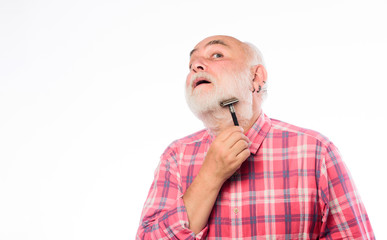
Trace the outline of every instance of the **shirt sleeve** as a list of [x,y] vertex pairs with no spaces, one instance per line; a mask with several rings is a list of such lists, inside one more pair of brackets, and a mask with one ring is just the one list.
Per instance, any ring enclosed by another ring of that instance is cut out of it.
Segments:
[[165,151],[155,172],[154,180],[152,184],[142,212],[140,224],[137,233],[136,239],[204,239],[209,228],[207,226],[199,233],[195,235],[188,227],[189,223],[187,214],[184,203],[182,198],[183,194],[179,179],[179,174],[177,164],[177,153],[170,148]]
[[319,181],[320,205],[322,212],[322,221],[320,235],[320,239],[375,239],[373,231],[364,206],[358,193],[351,176],[346,166],[342,160],[336,147],[331,142],[327,147],[325,155],[321,162],[321,175]]

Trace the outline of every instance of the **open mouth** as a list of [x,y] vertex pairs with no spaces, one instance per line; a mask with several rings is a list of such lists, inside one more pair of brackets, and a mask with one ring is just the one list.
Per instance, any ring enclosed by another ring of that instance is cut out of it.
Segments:
[[198,87],[200,85],[206,84],[210,84],[211,82],[205,79],[199,79],[195,80],[194,84],[194,88]]

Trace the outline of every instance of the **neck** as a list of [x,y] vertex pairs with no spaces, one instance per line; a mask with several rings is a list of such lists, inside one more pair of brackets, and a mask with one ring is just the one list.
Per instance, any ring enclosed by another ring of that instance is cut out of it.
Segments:
[[[204,124],[210,131],[210,132],[216,136],[225,129],[229,127],[234,125],[231,115],[227,107],[216,112],[211,112],[204,114],[200,117]],[[258,109],[253,109],[253,114],[248,118],[239,114],[236,109],[236,113],[239,124],[244,130],[245,135],[248,131],[258,119],[261,113],[261,108]]]

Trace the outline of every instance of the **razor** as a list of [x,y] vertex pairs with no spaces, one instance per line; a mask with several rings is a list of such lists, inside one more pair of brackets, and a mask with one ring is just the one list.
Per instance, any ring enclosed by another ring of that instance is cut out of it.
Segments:
[[235,112],[235,110],[233,104],[237,103],[238,102],[240,101],[236,98],[233,98],[220,102],[220,106],[223,107],[227,107],[228,105],[233,121],[235,126],[239,126]]

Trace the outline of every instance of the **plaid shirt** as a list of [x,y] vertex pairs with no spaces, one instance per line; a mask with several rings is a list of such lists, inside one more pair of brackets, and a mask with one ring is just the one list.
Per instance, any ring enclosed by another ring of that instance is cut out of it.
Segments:
[[251,154],[238,171],[225,182],[218,196],[206,226],[197,236],[188,227],[189,223],[182,196],[198,173],[214,137],[206,129],[172,143],[162,155],[144,207],[136,239],[334,239],[374,239],[374,235],[366,212],[351,177],[336,148],[328,139],[316,132],[300,128],[268,117],[263,113],[246,135],[252,143],[249,147]]

